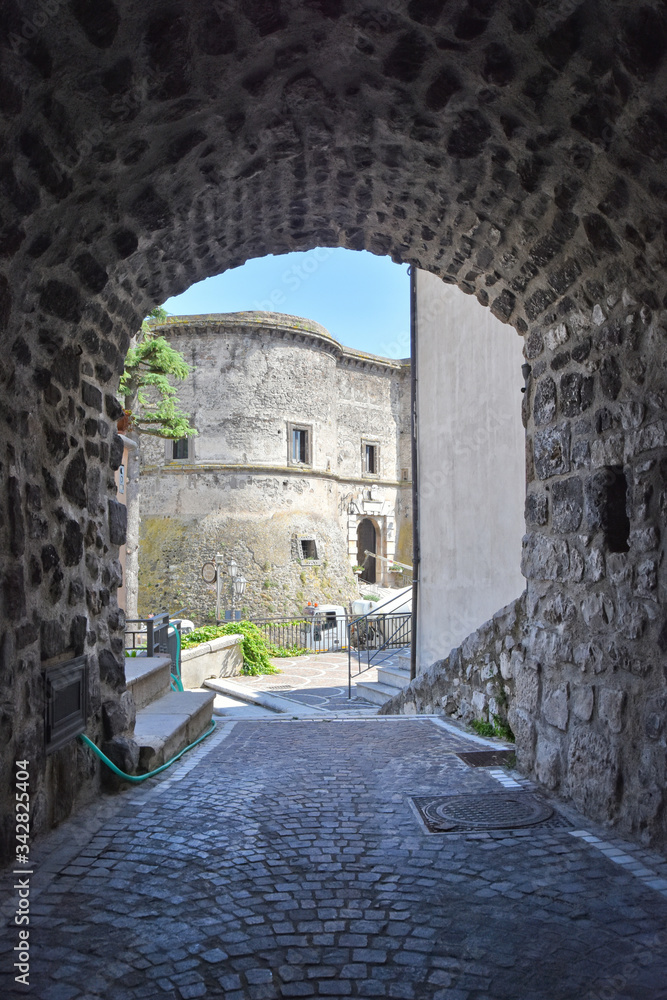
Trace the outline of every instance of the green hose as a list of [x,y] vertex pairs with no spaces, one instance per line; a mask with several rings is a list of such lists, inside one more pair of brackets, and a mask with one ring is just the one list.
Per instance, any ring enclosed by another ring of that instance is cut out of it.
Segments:
[[191,744],[187,746],[176,755],[160,767],[152,771],[142,775],[129,775],[120,770],[85,734],[80,734],[80,738],[86,745],[92,749],[95,753],[116,775],[125,780],[132,783],[139,783],[163,771],[176,761],[189,750],[201,742],[213,732],[216,727],[216,722],[212,719],[210,729]]
[[184,691],[181,675],[181,638],[179,629],[174,626],[174,630],[177,644],[176,665],[176,673],[170,673],[171,682],[170,685],[172,691]]

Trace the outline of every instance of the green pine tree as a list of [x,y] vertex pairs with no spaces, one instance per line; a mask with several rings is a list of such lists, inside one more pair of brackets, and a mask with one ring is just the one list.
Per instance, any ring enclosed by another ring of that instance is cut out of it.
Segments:
[[181,409],[176,389],[172,383],[173,379],[183,382],[193,370],[181,353],[172,348],[164,337],[156,335],[149,321],[165,322],[168,315],[163,307],[156,307],[143,322],[137,344],[128,351],[118,393],[124,398],[124,409],[129,421],[129,430],[158,437],[178,440],[198,433],[190,426],[189,415]]

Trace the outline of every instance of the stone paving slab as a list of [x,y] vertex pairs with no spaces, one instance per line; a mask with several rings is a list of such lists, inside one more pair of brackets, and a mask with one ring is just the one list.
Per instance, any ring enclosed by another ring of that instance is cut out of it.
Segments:
[[[10,966],[16,927],[6,921],[0,945],[0,996],[64,1000],[221,997],[233,1000],[298,997],[392,997],[420,1000],[661,1000],[667,997],[667,897],[638,874],[642,868],[663,880],[666,866],[661,858],[610,837],[565,809],[576,829],[539,828],[471,834],[426,834],[409,804],[413,796],[498,793],[502,785],[489,770],[469,767],[454,754],[479,745],[428,718],[338,718],[327,720],[242,721],[220,725],[216,734],[164,774],[84,812],[33,848],[36,867],[31,917],[31,989],[13,988]],[[526,791],[530,783],[514,774],[515,785]],[[2,912],[11,922],[11,901]],[[618,863],[624,853],[635,863]]]

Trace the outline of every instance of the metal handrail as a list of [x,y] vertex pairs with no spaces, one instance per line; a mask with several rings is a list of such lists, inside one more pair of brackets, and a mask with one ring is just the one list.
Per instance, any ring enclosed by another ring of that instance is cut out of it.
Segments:
[[[352,648],[355,647],[358,665],[357,676],[369,670],[382,652],[388,649],[395,650],[409,647],[411,643],[412,612],[399,612],[381,613],[370,611],[366,614],[352,618],[348,623],[348,698],[351,698],[352,660]],[[362,669],[362,650],[365,650],[366,664]],[[384,656],[380,662],[390,657]]]

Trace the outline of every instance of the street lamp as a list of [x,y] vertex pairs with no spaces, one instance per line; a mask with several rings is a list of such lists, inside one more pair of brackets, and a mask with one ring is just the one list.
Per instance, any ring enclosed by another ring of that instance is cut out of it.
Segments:
[[242,597],[245,591],[246,583],[246,579],[242,576],[238,576],[238,565],[232,557],[228,566],[228,573],[231,579],[231,619],[235,621],[235,607],[236,599]]
[[235,575],[232,579],[232,620],[235,620],[235,600],[237,597],[240,601],[244,594],[247,580],[242,576]]

